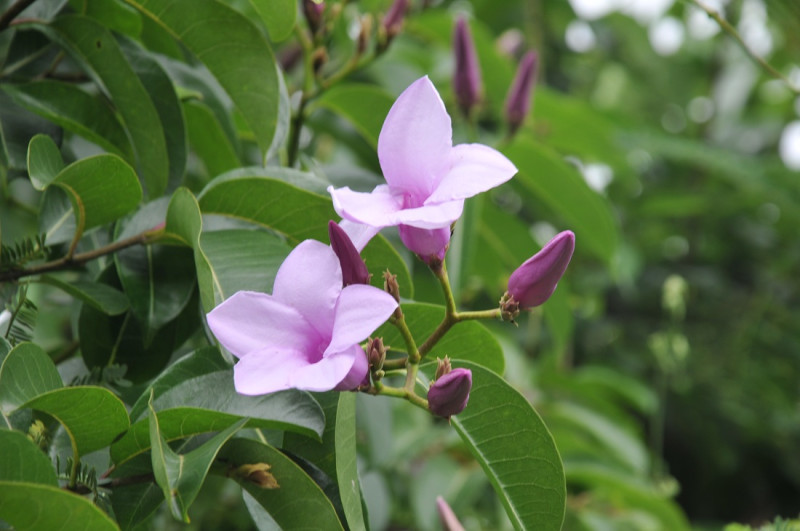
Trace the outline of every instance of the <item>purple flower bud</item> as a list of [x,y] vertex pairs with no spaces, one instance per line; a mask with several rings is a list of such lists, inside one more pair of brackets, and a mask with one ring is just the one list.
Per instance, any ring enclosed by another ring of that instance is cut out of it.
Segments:
[[320,28],[325,7],[324,1],[318,0],[303,0],[303,11],[312,34],[315,34]]
[[381,21],[381,25],[386,34],[389,41],[401,31],[408,5],[408,0],[395,0],[389,10]]
[[538,54],[534,51],[528,51],[521,60],[514,79],[507,96],[505,108],[506,118],[509,124],[512,134],[519,128],[530,111],[531,101],[531,95],[536,78],[538,63]]
[[378,371],[382,369],[386,356],[386,349],[381,338],[372,338],[368,340],[367,352],[368,360],[371,371]]
[[436,499],[437,510],[439,515],[443,531],[464,531],[464,528],[457,518],[455,514],[442,496],[438,496]]
[[554,292],[570,261],[575,247],[575,234],[571,231],[564,231],[557,235],[543,248],[514,271],[508,281],[508,292],[523,310],[543,304]]
[[369,272],[364,262],[359,253],[348,236],[341,227],[333,221],[329,221],[329,235],[332,249],[338,258],[342,269],[343,286],[355,284],[369,284],[370,276]]
[[457,20],[454,35],[455,69],[453,83],[457,103],[465,116],[468,116],[472,108],[478,104],[481,98],[482,87],[480,70],[474,43],[468,26],[464,18],[461,17]]
[[430,411],[439,416],[446,418],[459,413],[464,410],[467,405],[472,384],[472,375],[470,369],[457,368],[446,374],[437,380],[431,385],[427,395]]

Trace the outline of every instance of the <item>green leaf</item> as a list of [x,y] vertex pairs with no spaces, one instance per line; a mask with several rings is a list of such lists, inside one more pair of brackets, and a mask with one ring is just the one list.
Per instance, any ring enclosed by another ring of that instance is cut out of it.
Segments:
[[315,104],[328,109],[348,119],[358,131],[370,144],[373,148],[377,147],[378,137],[384,121],[394,101],[394,97],[382,88],[373,85],[357,84],[337,84],[332,89],[325,91]]
[[172,34],[206,65],[229,95],[254,134],[263,155],[267,152],[275,133],[278,111],[279,89],[274,57],[268,43],[256,27],[245,17],[229,7],[212,0],[126,0]]
[[138,37],[141,33],[142,29],[142,22],[141,15],[134,9],[118,0],[113,1],[99,2],[82,2],[83,13],[87,16],[97,20],[110,29],[116,32],[134,37]]
[[321,442],[289,433],[285,434],[283,448],[315,464],[337,484],[340,501],[350,529],[366,529],[365,521],[361,503],[361,494],[356,459],[355,393],[328,392],[314,394],[324,409],[326,422]]
[[[333,209],[330,199],[304,190],[285,182],[284,178],[300,178],[296,172],[282,172],[269,168],[260,172],[246,168],[224,174],[213,180],[197,198],[203,214],[217,214],[247,220],[283,234],[294,245],[305,239],[327,241],[328,221],[338,218]],[[382,287],[382,272],[387,269],[398,276],[402,296],[411,297],[413,286],[406,266],[398,254],[380,234],[368,244],[362,254],[372,275],[372,284]]]
[[149,434],[152,450],[152,460],[153,470],[157,484],[161,487],[174,518],[189,524],[188,510],[199,492],[207,474],[220,449],[248,420],[244,419],[235,422],[191,452],[181,455],[174,452],[167,444],[159,430],[159,421],[151,404],[149,408]]
[[42,134],[38,134],[32,138],[29,144],[28,149],[27,163],[29,176],[35,189],[40,190],[44,190],[56,177],[64,166],[60,151],[50,136]]
[[519,173],[512,181],[517,188],[545,203],[567,222],[576,234],[577,246],[586,248],[609,264],[615,254],[619,239],[618,229],[607,201],[595,192],[590,189],[576,169],[572,167],[553,151],[524,135],[518,135],[515,141],[503,151],[519,167]]
[[65,281],[51,275],[43,275],[38,278],[37,282],[51,285],[58,288],[107,315],[118,315],[127,311],[130,305],[126,296],[120,291],[106,284],[79,280]]
[[33,398],[47,392],[61,388],[63,384],[60,376],[50,357],[38,345],[31,343],[21,343],[15,347],[6,355],[0,368],[0,412],[7,415],[14,411]]
[[55,471],[52,463],[45,453],[23,433],[10,430],[0,430],[0,446],[3,450],[0,454],[0,481],[21,481],[49,485],[57,487],[58,483]]
[[[115,254],[114,259],[119,279],[130,302],[132,311],[141,324],[144,332],[144,345],[150,345],[157,331],[176,318],[186,307],[194,291],[195,277],[191,251],[181,247],[157,245],[129,247]],[[165,220],[168,206],[168,198],[164,197],[145,205],[125,224],[123,229],[116,235],[117,239],[124,239],[154,228],[159,222]]]
[[280,488],[267,490],[247,481],[240,481],[241,485],[269,514],[282,529],[322,529],[331,530],[343,528],[330,501],[323,492],[301,468],[278,450],[253,440],[243,439],[233,439],[227,443],[220,453],[220,457],[228,461],[232,469],[242,465],[264,463],[271,467],[270,472],[278,482]]
[[8,84],[0,85],[14,100],[17,104],[71,132],[79,135],[108,151],[120,156],[131,164],[135,160],[131,144],[123,127],[113,110],[104,99],[90,94],[72,83],[48,80],[44,80],[14,85]]
[[99,531],[119,529],[113,520],[89,500],[83,497],[55,486],[13,481],[0,481],[0,519],[5,520],[15,528],[33,531],[50,531],[54,529],[90,529]]
[[107,446],[129,427],[129,418],[125,407],[121,400],[107,389],[93,386],[80,386],[53,390],[42,394],[24,403],[19,407],[34,409],[48,414],[55,418],[63,425],[69,436],[74,450],[78,455],[84,455]]
[[83,64],[107,93],[119,112],[129,133],[137,156],[138,166],[150,197],[159,197],[166,188],[169,175],[169,160],[165,135],[158,111],[145,87],[125,57],[113,35],[105,28],[93,20],[85,17],[71,15],[58,17],[51,25],[53,32],[44,27],[45,33],[51,35],[63,45],[79,63]]
[[473,384],[467,408],[450,421],[487,475],[503,505],[514,527],[518,529],[559,530],[564,520],[566,496],[564,472],[560,456],[550,433],[538,414],[522,395],[497,375],[476,364],[459,361],[456,365],[472,370]]
[[[454,359],[467,360],[480,365],[498,374],[503,375],[505,364],[502,350],[498,342],[487,328],[477,321],[467,321],[456,324],[437,344],[427,355],[427,359],[433,360],[437,357],[442,358],[446,355]],[[433,332],[444,317],[445,311],[443,306],[418,303],[401,304],[407,324],[418,347]],[[391,350],[406,351],[406,345],[396,327],[386,322],[371,336],[383,337],[385,345],[389,346]]]
[[186,118],[189,139],[194,151],[204,164],[208,175],[212,177],[233,169],[241,165],[235,149],[212,110],[204,103],[190,100],[183,102],[183,108]]
[[168,189],[177,188],[183,180],[188,154],[188,138],[181,104],[172,81],[152,54],[131,39],[119,37],[118,41],[120,48],[151,98],[160,119],[166,144],[169,167]]
[[[76,232],[73,238],[76,240],[88,229],[115,221],[135,208],[141,199],[142,191],[133,169],[122,159],[115,155],[103,154],[76,161],[63,169],[49,185],[64,191],[69,198],[76,225]],[[68,211],[61,214],[61,219],[70,215]]]
[[268,29],[271,40],[278,42],[287,38],[291,33],[295,24],[297,9],[297,4],[296,0],[248,0],[259,15]]

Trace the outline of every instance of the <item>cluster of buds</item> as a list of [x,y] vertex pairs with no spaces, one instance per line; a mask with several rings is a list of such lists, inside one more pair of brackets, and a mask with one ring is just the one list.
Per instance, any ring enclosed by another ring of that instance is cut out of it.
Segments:
[[[460,17],[456,22],[453,45],[455,64],[453,83],[456,102],[463,115],[468,118],[481,102],[483,91],[481,73],[475,46],[468,24],[464,18]],[[534,51],[529,51],[521,59],[513,81],[509,89],[504,107],[506,120],[511,134],[517,131],[530,111],[532,94],[537,75],[538,63],[538,54]]]

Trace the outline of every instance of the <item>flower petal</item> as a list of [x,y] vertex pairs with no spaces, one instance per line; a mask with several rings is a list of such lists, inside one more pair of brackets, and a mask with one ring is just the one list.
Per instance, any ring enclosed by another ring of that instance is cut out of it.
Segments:
[[318,241],[312,240],[304,240],[292,251],[282,264],[276,276],[273,291],[274,298],[298,311],[313,328],[323,337],[329,337],[333,326],[335,304],[342,287],[342,274],[338,258],[330,247]]
[[[357,345],[353,345],[348,350],[325,357],[313,364],[309,364],[298,368],[291,376],[290,381],[293,388],[310,391],[326,391],[334,389],[347,377],[354,365],[358,354],[366,358],[363,350]],[[355,346],[358,350],[351,348]]]
[[398,304],[391,295],[375,287],[364,285],[352,285],[343,289],[337,304],[333,333],[329,344],[323,356],[327,356],[347,349],[366,338],[392,315]]
[[496,150],[487,146],[479,144],[461,144],[452,148],[450,156],[450,167],[431,194],[425,201],[425,205],[468,198],[495,187],[509,180],[517,173],[517,169],[506,157]]
[[452,130],[450,118],[438,93],[426,75],[411,84],[397,99],[390,110],[383,125],[378,142],[378,153],[380,164],[387,182],[393,191],[408,193],[422,200],[430,195],[439,179],[446,172],[448,162],[447,157],[452,145]]
[[349,237],[358,251],[362,251],[367,244],[380,230],[380,228],[355,222],[345,219],[344,219],[338,223],[341,229],[342,228]]
[[360,345],[353,345],[352,349],[355,352],[353,365],[343,380],[333,388],[334,390],[341,391],[354,390],[360,386],[369,384],[368,374],[369,366],[367,355]]
[[396,224],[394,215],[402,208],[400,197],[393,195],[388,185],[379,185],[370,193],[355,192],[348,187],[336,189],[329,185],[328,191],[331,195],[335,211],[345,219],[379,228]]
[[315,339],[313,331],[297,310],[282,303],[270,295],[258,292],[239,291],[212,310],[207,316],[208,325],[221,344],[237,357],[242,357],[252,352],[270,347],[303,349]]
[[430,265],[434,259],[439,260],[443,260],[449,244],[450,238],[450,227],[445,227],[437,229],[422,229],[406,225],[400,225],[398,228],[399,235],[404,245],[410,250],[416,254],[424,261]]
[[402,224],[425,229],[436,229],[449,227],[452,223],[460,217],[463,211],[464,202],[463,198],[458,200],[445,202],[434,204],[428,204],[415,208],[409,208],[396,213],[394,217],[396,220],[396,224]]
[[292,378],[295,373],[310,365],[304,353],[293,349],[262,349],[240,359],[234,367],[234,381],[236,392],[247,395],[260,395],[293,388]]

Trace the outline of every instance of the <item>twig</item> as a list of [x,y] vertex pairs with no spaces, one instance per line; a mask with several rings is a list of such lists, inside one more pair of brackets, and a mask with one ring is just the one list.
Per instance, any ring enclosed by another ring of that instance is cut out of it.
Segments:
[[18,0],[13,4],[0,16],[0,33],[10,25],[14,18],[32,4],[36,0]]
[[693,4],[704,11],[707,15],[714,19],[726,33],[727,33],[737,42],[744,52],[764,70],[773,77],[784,82],[790,90],[796,94],[800,94],[800,88],[796,87],[790,80],[752,50],[733,26],[726,20],[722,16],[718,11],[707,6],[699,0],[688,0]]

